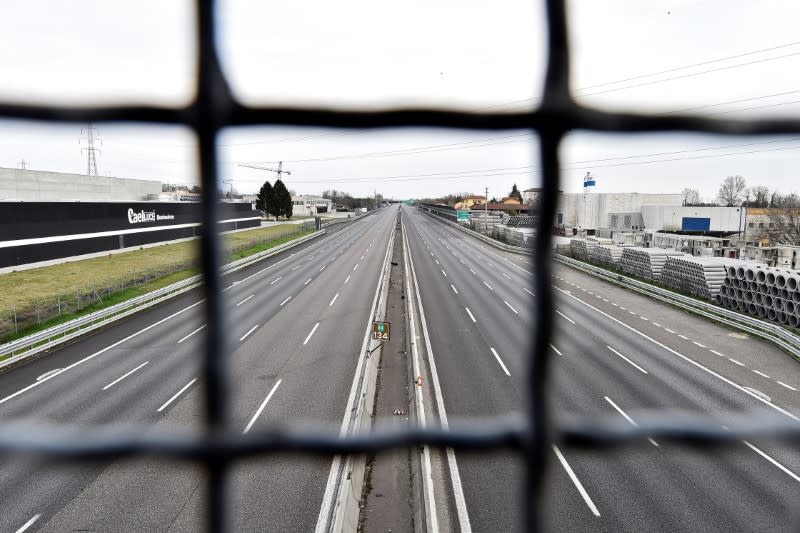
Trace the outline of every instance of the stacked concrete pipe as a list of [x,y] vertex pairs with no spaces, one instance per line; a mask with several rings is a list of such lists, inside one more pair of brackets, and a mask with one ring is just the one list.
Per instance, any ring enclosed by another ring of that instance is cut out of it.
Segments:
[[719,292],[718,302],[725,307],[742,311],[792,327],[800,327],[800,272],[786,270],[751,264],[727,265],[724,283]]

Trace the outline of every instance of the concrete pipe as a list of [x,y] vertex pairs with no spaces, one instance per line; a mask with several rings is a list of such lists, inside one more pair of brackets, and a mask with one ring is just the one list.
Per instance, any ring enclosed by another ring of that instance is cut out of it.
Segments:
[[758,310],[758,314],[760,318],[766,318],[768,313],[768,311],[767,309],[763,307],[759,307]]
[[755,292],[759,290],[759,285],[755,282],[753,281],[748,283],[748,289],[751,291]]
[[787,277],[786,282],[786,288],[790,291],[796,291],[798,288],[798,278],[794,275]]
[[738,300],[743,300],[744,296],[743,295],[744,293],[742,289],[736,289],[734,297]]
[[762,294],[769,294],[769,286],[764,283],[759,286],[759,289]]
[[747,309],[748,313],[753,314],[757,314],[757,307],[755,304],[751,303],[750,302],[747,306]]
[[772,308],[774,300],[774,298],[770,295],[765,295],[763,299],[763,305],[768,308]]
[[766,275],[766,283],[769,285],[774,285],[775,283],[775,274],[772,272],[768,272]]
[[730,278],[726,277],[725,276],[723,283],[724,285],[729,286],[731,285],[731,281]]
[[718,295],[714,296],[713,301],[716,305],[722,305],[722,296]]
[[784,303],[784,311],[788,314],[792,314],[793,316],[796,312],[796,307],[795,303],[791,300],[785,300]]
[[754,281],[755,279],[755,273],[752,268],[748,268],[745,272],[746,280],[749,281]]
[[800,305],[800,291],[799,291],[792,293],[792,299],[794,303]]
[[767,317],[769,320],[773,320],[773,321],[777,319],[777,315],[778,313],[773,309],[768,309],[767,312]]
[[781,313],[784,309],[784,300],[778,297],[773,299],[773,303],[772,308]]
[[761,269],[759,269],[756,274],[756,282],[757,280],[760,284],[761,283],[765,282],[766,278],[766,273]]
[[763,295],[760,293],[755,293],[754,296],[754,303],[756,303],[758,305],[762,305],[763,303]]
[[777,318],[779,323],[783,324],[787,324],[788,322],[788,317],[785,313],[779,312]]
[[780,290],[775,285],[771,285],[773,286],[770,286],[770,294],[774,297],[779,297]]
[[784,288],[786,285],[786,276],[781,273],[777,273],[775,277],[775,283],[778,288]]
[[744,267],[739,266],[741,267],[737,267],[735,272],[736,278],[741,280],[745,279],[745,275],[746,276]]
[[748,290],[744,293],[744,301],[750,303],[754,301],[754,294],[752,291]]
[[788,318],[788,325],[794,328],[797,328],[800,323],[800,318],[794,315],[789,315]]
[[779,290],[779,295],[782,299],[786,300],[791,298],[789,291],[785,288]]

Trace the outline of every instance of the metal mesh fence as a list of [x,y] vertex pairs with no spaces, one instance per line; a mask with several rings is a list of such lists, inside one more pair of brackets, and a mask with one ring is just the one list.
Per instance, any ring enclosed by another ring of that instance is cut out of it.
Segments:
[[[229,427],[229,388],[220,278],[221,239],[213,232],[204,232],[201,249],[201,265],[205,275],[207,337],[203,359],[205,432],[199,437],[132,433],[83,431],[79,434],[47,428],[20,433],[0,429],[0,451],[21,451],[66,460],[110,459],[146,455],[200,462],[208,471],[207,529],[224,532],[229,525],[226,484],[231,464],[239,459],[285,451],[318,455],[369,453],[421,444],[465,450],[501,448],[517,450],[525,457],[526,494],[525,517],[527,530],[539,530],[545,467],[552,441],[595,447],[615,445],[652,437],[692,444],[727,442],[758,435],[800,439],[800,427],[788,418],[729,417],[726,432],[704,417],[681,417],[657,412],[639,417],[635,427],[615,419],[577,419],[554,426],[548,415],[547,381],[553,304],[550,223],[554,219],[560,174],[558,148],[566,133],[576,129],[604,132],[694,132],[730,135],[777,134],[800,134],[800,119],[725,120],[675,114],[666,116],[626,113],[611,113],[579,106],[571,97],[569,86],[570,65],[565,0],[546,0],[547,42],[547,67],[541,107],[531,112],[503,113],[476,113],[426,109],[400,109],[376,112],[244,105],[235,99],[221,70],[215,46],[214,1],[198,0],[196,7],[198,70],[195,100],[183,109],[148,106],[68,107],[0,103],[0,117],[55,122],[117,122],[185,125],[196,133],[203,191],[218,189],[216,140],[221,128],[250,125],[283,125],[365,129],[395,127],[432,127],[498,131],[525,128],[539,133],[543,189],[540,199],[539,238],[535,240],[536,298],[534,306],[537,318],[529,360],[526,409],[524,417],[450,426],[448,431],[436,429],[401,431],[384,430],[341,438],[337,432],[311,428],[295,428],[243,435]],[[205,229],[219,219],[216,198],[207,194],[201,204]]]

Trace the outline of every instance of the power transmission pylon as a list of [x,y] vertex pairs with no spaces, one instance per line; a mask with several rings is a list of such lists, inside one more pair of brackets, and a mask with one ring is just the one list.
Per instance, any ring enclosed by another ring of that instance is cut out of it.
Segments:
[[86,146],[81,148],[82,152],[85,151],[87,154],[87,176],[98,176],[96,157],[95,152],[103,153],[101,149],[95,146],[95,140],[99,140],[101,147],[102,145],[102,141],[99,137],[99,133],[97,133],[97,129],[93,127],[90,122],[84,133],[84,129],[81,130],[81,135],[86,135]]

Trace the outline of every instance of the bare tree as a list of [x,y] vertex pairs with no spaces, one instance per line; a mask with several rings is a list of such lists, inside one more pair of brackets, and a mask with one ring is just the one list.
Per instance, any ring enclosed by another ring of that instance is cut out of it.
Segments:
[[793,193],[785,195],[774,193],[772,197],[772,209],[770,209],[768,226],[762,233],[762,237],[768,238],[772,244],[782,244],[795,246],[800,245],[800,197],[797,193]]
[[719,188],[718,197],[722,204],[729,207],[738,205],[742,202],[746,188],[746,183],[745,178],[739,175],[726,177]]
[[700,198],[699,193],[697,189],[687,188],[682,189],[683,201],[683,206],[691,206],[696,205],[700,203]]
[[747,193],[748,199],[748,206],[762,208],[769,207],[770,201],[770,194],[769,190],[766,186],[761,185],[750,188]]

